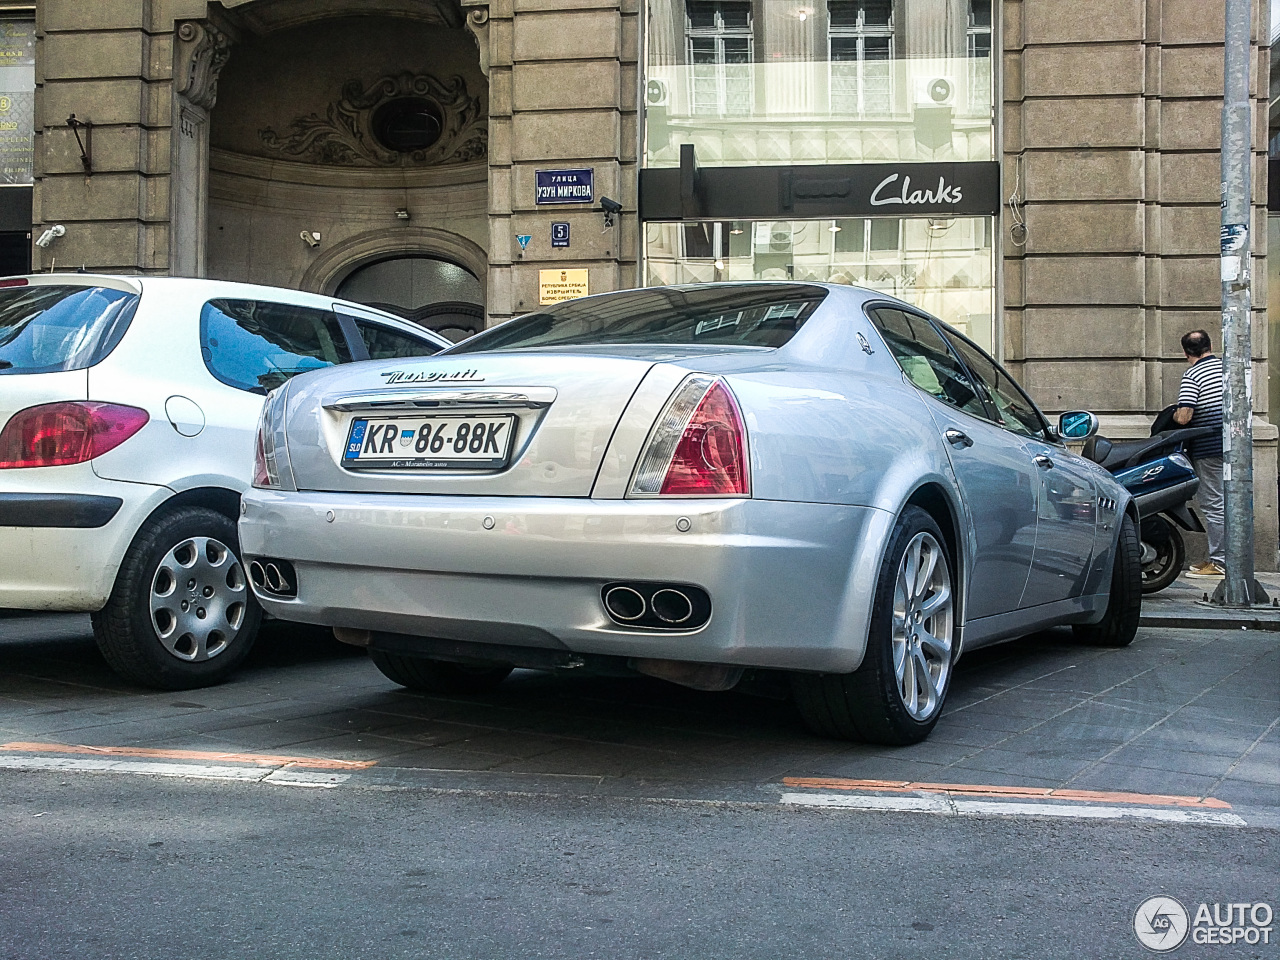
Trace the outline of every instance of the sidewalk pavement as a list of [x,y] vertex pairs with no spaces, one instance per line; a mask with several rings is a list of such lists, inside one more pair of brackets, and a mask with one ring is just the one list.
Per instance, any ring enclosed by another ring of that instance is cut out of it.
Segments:
[[1280,631],[1280,572],[1260,572],[1256,578],[1276,606],[1257,606],[1247,609],[1233,609],[1209,602],[1221,580],[1188,578],[1185,574],[1163,591],[1144,597],[1140,624],[1145,627],[1212,629],[1242,629]]

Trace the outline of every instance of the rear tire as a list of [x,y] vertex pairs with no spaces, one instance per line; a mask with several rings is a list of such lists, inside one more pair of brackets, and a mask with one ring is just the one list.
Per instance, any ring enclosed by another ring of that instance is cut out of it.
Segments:
[[204,507],[182,507],[154,516],[144,524],[125,555],[106,606],[91,616],[95,639],[107,663],[123,678],[139,685],[168,690],[190,689],[222,683],[250,653],[262,615],[238,555],[240,550],[235,522],[222,514]]
[[1151,594],[1163,590],[1175,581],[1181,572],[1185,561],[1185,544],[1181,533],[1175,525],[1162,515],[1156,514],[1143,520],[1141,526],[1142,590],[1143,594]]
[[376,667],[391,681],[407,688],[433,694],[475,694],[487,692],[502,682],[513,671],[511,666],[485,663],[472,665],[390,653],[371,649],[368,654]]
[[792,690],[800,714],[813,732],[829,737],[888,745],[909,745],[925,739],[938,721],[950,682],[955,646],[954,575],[941,530],[929,514],[916,506],[907,506],[898,520],[878,577],[863,663],[850,674],[792,674]]
[[1102,620],[1093,625],[1075,625],[1073,629],[1077,639],[1095,645],[1119,648],[1129,645],[1135,637],[1140,619],[1143,592],[1142,579],[1141,545],[1137,529],[1131,517],[1125,515],[1122,521],[1114,560],[1108,606]]

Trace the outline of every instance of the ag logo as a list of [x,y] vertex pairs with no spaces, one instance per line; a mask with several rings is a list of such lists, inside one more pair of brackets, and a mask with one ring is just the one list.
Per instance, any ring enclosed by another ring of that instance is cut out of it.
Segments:
[[1189,916],[1180,902],[1170,897],[1158,896],[1147,899],[1138,907],[1134,917],[1135,934],[1142,945],[1153,951],[1162,953],[1174,950],[1186,940],[1189,927]]

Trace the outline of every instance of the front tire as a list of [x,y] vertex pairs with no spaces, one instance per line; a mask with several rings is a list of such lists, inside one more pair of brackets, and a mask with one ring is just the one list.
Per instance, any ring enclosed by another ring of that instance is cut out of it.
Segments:
[[1179,529],[1164,516],[1157,514],[1142,520],[1140,546],[1142,573],[1142,593],[1149,594],[1163,590],[1175,581],[1181,572],[1185,561],[1185,544]]
[[157,689],[178,690],[214,685],[226,679],[243,662],[255,640],[262,615],[239,557],[239,544],[235,523],[223,514],[204,507],[183,507],[152,517],[144,524],[125,555],[106,606],[92,616],[95,639],[107,663],[125,680]]
[[1141,545],[1137,528],[1131,517],[1125,515],[1122,521],[1114,560],[1108,605],[1102,620],[1094,625],[1074,625],[1074,634],[1082,641],[1095,645],[1120,648],[1129,645],[1135,637],[1140,620],[1143,591]]
[[797,707],[808,726],[819,735],[885,745],[909,745],[925,739],[937,723],[950,683],[955,645],[954,578],[941,529],[927,512],[909,505],[900,516],[878,577],[866,649],[861,666],[850,674],[793,674],[792,688]]
[[472,665],[390,653],[370,649],[369,654],[374,664],[388,679],[407,688],[433,694],[475,694],[487,692],[502,682],[513,671],[511,666],[487,663]]

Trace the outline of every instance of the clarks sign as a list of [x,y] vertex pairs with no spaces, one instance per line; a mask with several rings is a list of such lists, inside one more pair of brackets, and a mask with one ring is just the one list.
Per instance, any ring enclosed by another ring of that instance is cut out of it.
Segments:
[[723,220],[837,218],[892,215],[941,217],[998,215],[1000,208],[999,164],[985,161],[966,163],[898,163],[821,165],[777,167],[700,167],[688,174],[682,191],[679,168],[641,170],[641,215],[646,220],[711,219]]
[[902,176],[899,186],[899,174],[895,173],[883,179],[872,192],[869,201],[871,206],[886,206],[890,205],[913,206],[935,205],[940,203],[954,205],[963,201],[963,189],[960,185],[948,184],[945,176],[938,176],[936,189],[911,189],[912,179],[909,174]]

